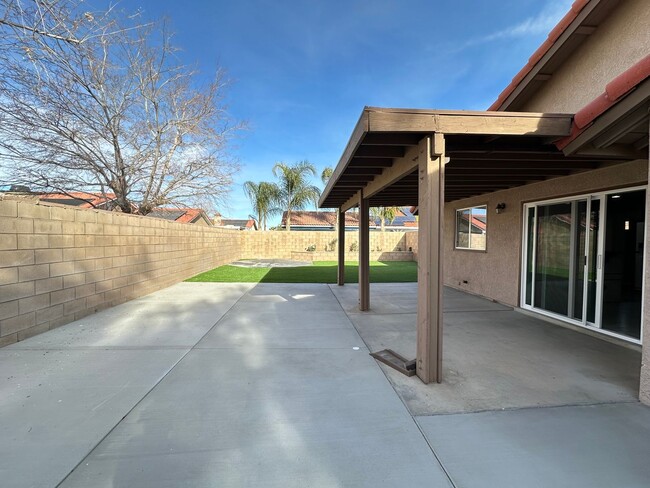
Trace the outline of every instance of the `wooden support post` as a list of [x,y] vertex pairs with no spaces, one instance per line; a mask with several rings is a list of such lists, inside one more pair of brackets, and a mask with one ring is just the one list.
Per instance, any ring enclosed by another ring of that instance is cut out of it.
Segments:
[[364,197],[362,190],[359,201],[359,265],[358,269],[359,273],[359,307],[360,311],[368,311],[370,307],[369,272],[369,200]]
[[442,379],[443,283],[443,238],[444,216],[444,167],[445,163],[444,146],[445,142],[443,133],[435,133],[423,138],[419,144],[418,164],[419,184],[418,281],[417,344],[416,371],[419,378],[426,384],[434,381],[440,383]]
[[345,239],[345,210],[339,209],[337,213],[338,230],[338,254],[337,283],[339,286],[343,286],[345,282],[345,252],[346,248]]

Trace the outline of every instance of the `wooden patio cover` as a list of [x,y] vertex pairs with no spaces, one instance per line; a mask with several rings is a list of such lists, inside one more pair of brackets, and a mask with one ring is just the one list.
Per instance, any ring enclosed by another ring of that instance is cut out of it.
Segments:
[[[369,309],[369,242],[368,215],[370,206],[419,205],[418,265],[417,374],[424,382],[441,381],[442,333],[442,238],[444,203],[595,168],[629,158],[623,155],[600,152],[567,156],[552,143],[558,139],[570,135],[574,115],[515,112],[482,112],[431,110],[389,109],[365,107],[341,158],[319,201],[319,207],[338,208],[341,218],[346,210],[358,206],[360,215],[359,256],[359,306],[362,311]],[[345,231],[341,225],[338,233],[339,253],[339,286],[344,284]]]

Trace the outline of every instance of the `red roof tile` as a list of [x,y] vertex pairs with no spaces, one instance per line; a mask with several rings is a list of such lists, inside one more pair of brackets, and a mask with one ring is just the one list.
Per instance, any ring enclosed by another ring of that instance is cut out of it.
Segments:
[[207,216],[203,210],[198,208],[155,208],[149,215],[149,216],[182,223],[193,223],[199,220],[203,216],[207,223],[212,224],[211,220]]
[[202,211],[201,209],[191,208],[187,208],[189,209],[184,209],[185,213],[175,221],[180,222],[186,223],[191,222],[192,222],[199,217]]
[[501,93],[493,104],[487,110],[497,110],[502,106],[504,102],[514,91],[535,66],[550,49],[569,26],[573,22],[584,7],[588,4],[589,0],[577,0],[572,4],[571,8],[554,28],[552,29],[547,38],[536,51],[532,54],[527,63],[513,78],[511,82]]
[[[336,223],[336,212],[318,211],[293,211],[291,215],[291,226],[312,226],[333,227]],[[345,226],[356,226],[359,224],[358,217],[352,213],[345,213]],[[282,217],[282,226],[286,225],[286,210]]]
[[[44,201],[64,204],[68,201],[79,208],[93,208],[111,201],[117,197],[112,193],[105,193],[107,194],[72,191],[65,193],[48,193],[39,195],[39,200]],[[85,201],[85,202],[77,205],[72,202],[75,201]]]
[[640,61],[619,75],[606,85],[606,91],[597,97],[576,113],[574,118],[571,135],[561,139],[556,142],[556,146],[560,149],[564,148],[589,126],[597,118],[613,106],[622,98],[646,79],[650,77],[650,54]]

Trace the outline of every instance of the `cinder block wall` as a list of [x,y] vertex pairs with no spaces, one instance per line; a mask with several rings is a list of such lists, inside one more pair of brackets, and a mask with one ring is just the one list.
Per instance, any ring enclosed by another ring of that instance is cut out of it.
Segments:
[[0,346],[9,344],[72,321],[97,311],[155,291],[217,266],[239,259],[243,233],[239,231],[198,226],[118,213],[12,200],[0,200]]
[[[316,245],[316,251],[324,251],[333,242],[332,260],[336,259],[336,248],[338,250],[337,233],[333,231],[294,231],[289,232],[281,231],[257,231],[245,232],[246,236],[242,243],[242,258],[292,259],[292,252],[305,251],[309,246]],[[417,232],[389,232],[371,231],[370,236],[370,251],[390,252],[399,250],[408,251],[405,235],[412,234],[417,236]],[[346,231],[345,245],[348,252],[353,244],[358,245],[359,240],[358,231]]]
[[418,255],[418,232],[410,232],[405,234],[405,245],[407,250],[411,249],[413,253],[414,260],[417,261]]

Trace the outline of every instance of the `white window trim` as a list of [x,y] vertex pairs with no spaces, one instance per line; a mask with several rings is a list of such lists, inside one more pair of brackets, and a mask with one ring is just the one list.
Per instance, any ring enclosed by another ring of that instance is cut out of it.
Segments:
[[[488,208],[486,203],[481,205],[475,205],[473,206],[455,209],[455,218],[454,245],[454,249],[471,251],[482,252],[487,252],[487,214]],[[474,248],[471,247],[471,243],[472,235],[471,228],[472,222],[471,224],[472,210],[474,209],[485,209],[486,221],[486,229],[484,233],[486,237],[485,247],[480,249]],[[458,213],[466,210],[470,210],[470,221],[468,222],[469,228],[468,247],[458,246]]]

